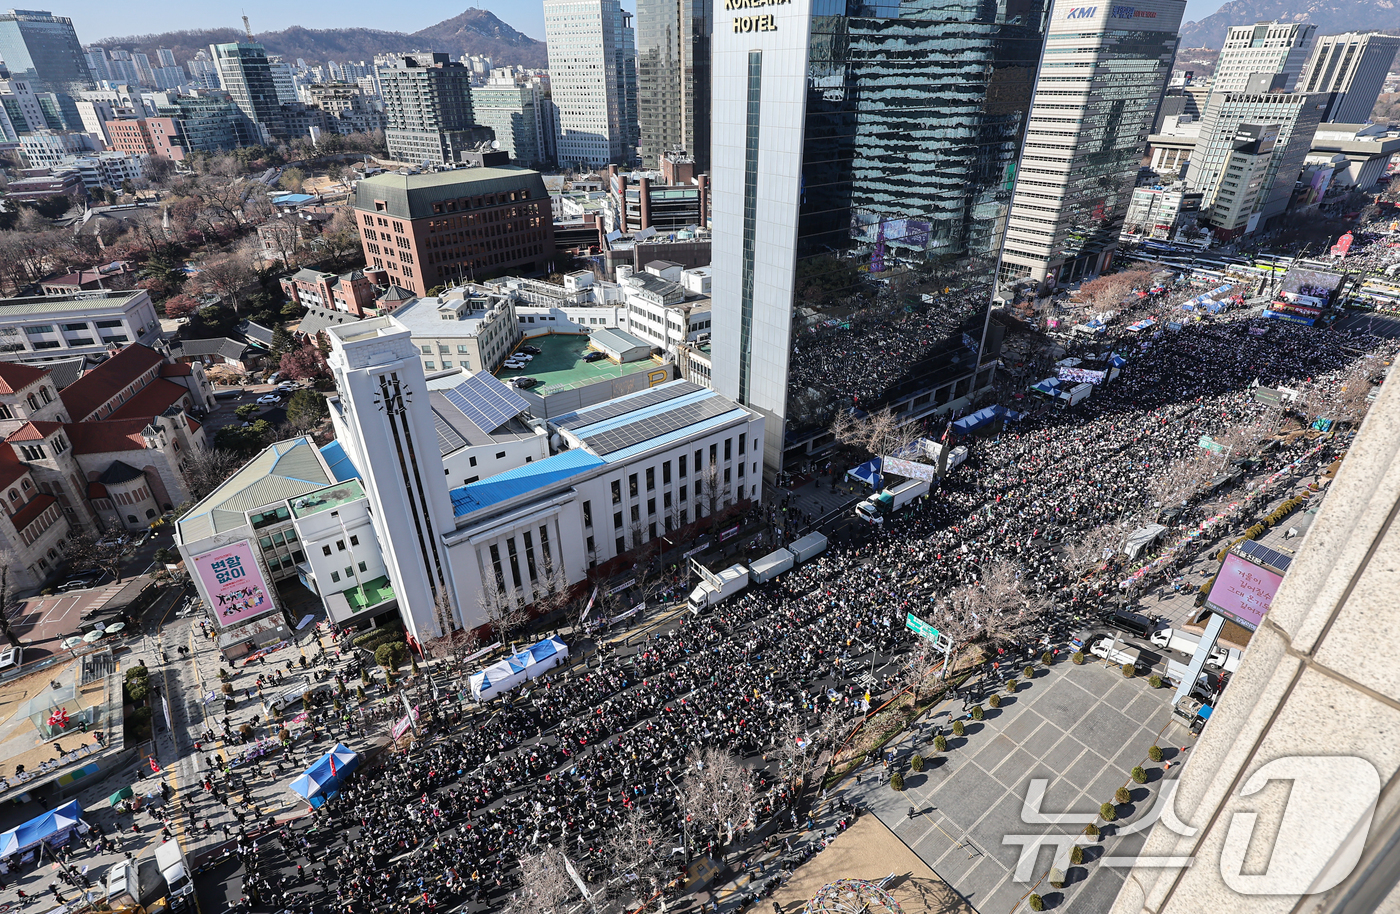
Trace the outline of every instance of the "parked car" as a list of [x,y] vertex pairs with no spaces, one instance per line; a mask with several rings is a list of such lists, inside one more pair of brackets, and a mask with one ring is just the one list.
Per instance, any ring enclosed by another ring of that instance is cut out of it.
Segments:
[[267,383],[271,383],[274,384],[278,382],[281,376],[281,371],[270,374],[267,379]]
[[295,382],[291,381],[282,381],[277,386],[277,390],[280,391],[289,393],[294,392],[299,389],[299,385]]
[[598,351],[591,351],[584,355],[584,362],[594,362],[605,358],[606,357],[605,353]]
[[66,592],[91,588],[101,582],[107,574],[100,569],[87,569],[70,575],[57,589],[62,592]]
[[1110,610],[1103,615],[1103,623],[1127,633],[1146,638],[1157,628],[1156,620],[1145,615],[1117,610]]
[[502,363],[502,367],[511,370],[519,370],[526,367],[526,363],[522,361],[507,360]]
[[257,405],[276,405],[281,403],[281,395],[274,393],[270,393],[259,397],[256,401]]
[[529,355],[539,355],[542,351],[540,348],[533,345],[526,345],[520,347],[518,351]]
[[514,384],[517,388],[524,389],[528,389],[538,385],[538,380],[531,377],[519,377],[512,380]]

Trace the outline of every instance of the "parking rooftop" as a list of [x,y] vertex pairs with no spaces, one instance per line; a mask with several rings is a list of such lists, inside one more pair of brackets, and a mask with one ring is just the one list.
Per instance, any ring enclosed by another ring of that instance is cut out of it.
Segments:
[[606,359],[590,363],[583,361],[583,357],[588,351],[589,336],[583,334],[552,334],[523,340],[520,345],[534,345],[542,351],[523,370],[500,369],[495,376],[503,380],[523,376],[533,377],[540,383],[529,390],[541,397],[559,391],[582,387],[600,380],[621,377],[640,371],[658,367],[652,359],[645,359],[620,365]]

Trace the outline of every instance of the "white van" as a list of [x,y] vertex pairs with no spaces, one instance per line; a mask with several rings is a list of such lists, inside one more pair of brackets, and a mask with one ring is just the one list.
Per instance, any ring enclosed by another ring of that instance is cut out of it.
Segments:
[[9,647],[0,652],[0,677],[5,677],[13,675],[18,672],[22,664],[22,647]]

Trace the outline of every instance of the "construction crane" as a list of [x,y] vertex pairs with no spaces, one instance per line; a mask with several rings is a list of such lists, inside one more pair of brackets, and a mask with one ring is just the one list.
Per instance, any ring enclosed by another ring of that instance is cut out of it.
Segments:
[[253,35],[250,24],[249,17],[244,13],[242,20],[245,27],[245,32],[249,40],[253,40]]

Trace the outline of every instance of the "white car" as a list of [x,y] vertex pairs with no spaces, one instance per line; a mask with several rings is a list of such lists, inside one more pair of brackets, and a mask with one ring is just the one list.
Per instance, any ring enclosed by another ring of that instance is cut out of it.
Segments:
[[277,391],[287,393],[292,393],[299,389],[297,383],[289,381],[285,381],[277,385]]
[[260,397],[255,401],[259,405],[273,405],[280,404],[281,400],[280,394],[270,393]]

